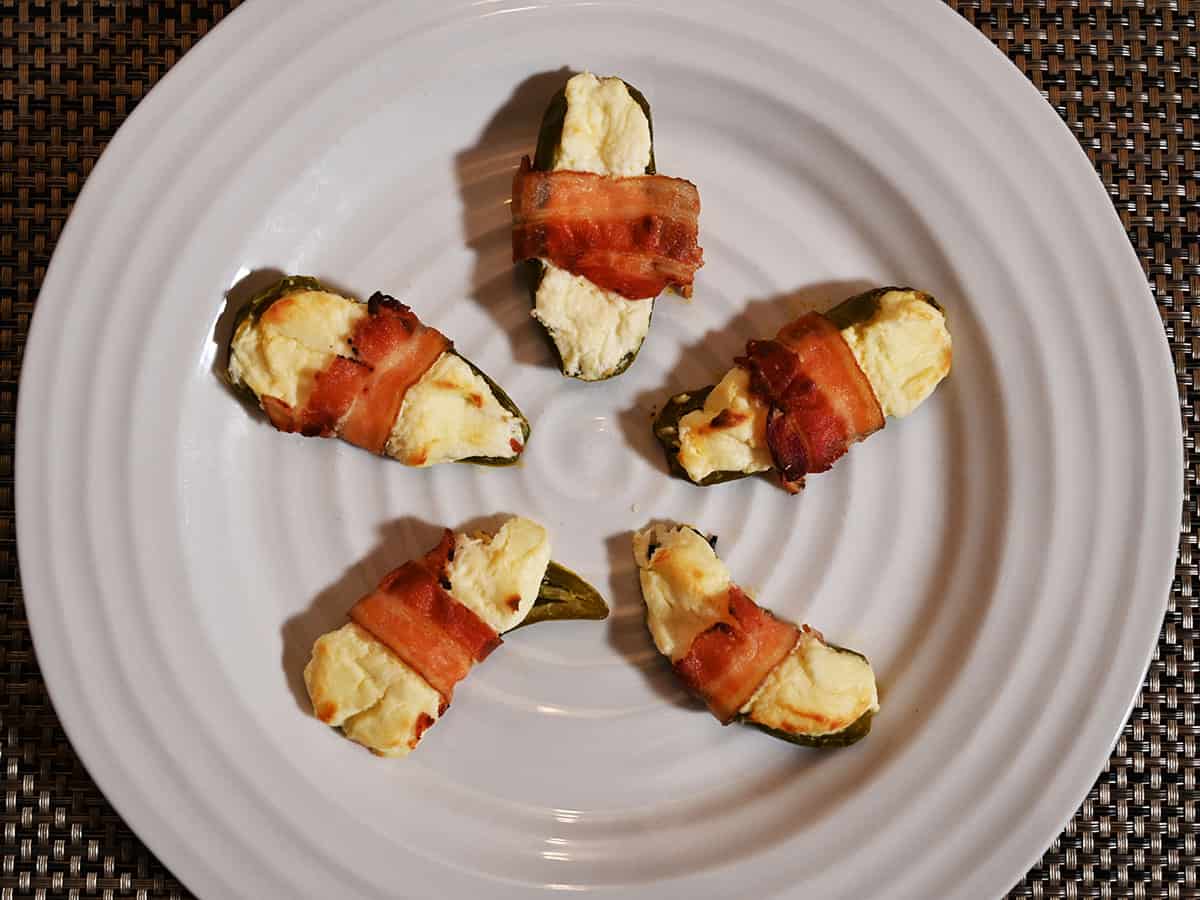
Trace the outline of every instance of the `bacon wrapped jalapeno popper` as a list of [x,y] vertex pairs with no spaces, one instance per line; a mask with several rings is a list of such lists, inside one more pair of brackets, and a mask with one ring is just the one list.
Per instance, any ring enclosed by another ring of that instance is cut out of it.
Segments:
[[569,570],[550,560],[550,539],[542,525],[520,516],[508,519],[494,535],[444,532],[440,543],[423,558],[406,563],[385,576],[375,591],[362,598],[349,612],[350,623],[317,638],[303,676],[317,718],[382,756],[406,756],[450,705],[455,685],[502,642],[500,635],[526,624],[557,619],[604,619],[609,609],[597,591]]
[[866,735],[879,706],[874,672],[863,655],[828,643],[816,629],[784,622],[755,603],[733,581],[710,541],[692,527],[657,524],[636,533],[632,542],[647,611],[647,624],[658,650],[670,660],[676,673],[724,725],[738,720],[793,743],[813,747],[849,746]]
[[809,313],[783,327],[774,340],[753,340],[718,384],[672,396],[657,417],[653,427],[673,473],[704,487],[776,468],[784,486],[791,494],[803,489],[805,474],[824,472],[853,444],[883,427],[886,416],[904,417],[924,401],[950,370],[953,349],[943,310],[930,295],[907,288],[887,287],[857,295],[824,314]]
[[522,453],[531,429],[526,419],[505,392],[481,371],[454,351],[452,342],[435,329],[423,325],[407,305],[378,292],[365,303],[332,293],[311,277],[286,277],[253,299],[239,317],[229,348],[228,377],[234,386],[249,391],[279,431],[338,438],[414,467],[454,461],[491,465],[512,465]]
[[649,105],[641,93],[617,77],[601,78],[586,72],[573,76],[552,99],[544,115],[533,161],[525,159],[513,182],[513,261],[532,260],[536,270],[533,314],[549,335],[564,375],[592,382],[620,375],[633,362],[648,331],[655,297],[668,285],[684,296],[691,296],[694,272],[702,263],[702,250],[696,245],[700,197],[691,182],[656,175]]

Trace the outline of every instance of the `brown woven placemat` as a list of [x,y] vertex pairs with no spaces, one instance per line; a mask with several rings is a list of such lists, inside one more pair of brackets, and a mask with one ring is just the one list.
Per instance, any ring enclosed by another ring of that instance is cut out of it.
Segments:
[[[949,0],[955,8],[1009,55],[1061,115],[1091,157],[1140,256],[1160,308],[1174,356],[1186,426],[1187,492],[1180,557],[1159,648],[1137,705],[1107,767],[1072,822],[1012,893],[1016,897],[1198,897],[1196,717],[1196,562],[1198,386],[1192,382],[1200,331],[1191,328],[1192,303],[1200,294],[1200,134],[1199,0],[1006,0]],[[162,0],[158,2],[0,0],[0,756],[3,766],[0,898],[97,896],[182,897],[188,894],[117,816],[81,766],[49,704],[30,641],[17,569],[13,504],[13,452],[17,382],[27,329],[44,273],[70,207],[106,142],[138,101],[179,57],[238,4],[236,0]]]

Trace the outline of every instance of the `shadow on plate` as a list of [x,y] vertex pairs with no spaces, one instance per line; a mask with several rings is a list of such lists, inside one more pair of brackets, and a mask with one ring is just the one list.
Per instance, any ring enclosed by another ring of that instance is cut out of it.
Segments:
[[[507,203],[511,195],[512,178],[522,155],[533,154],[541,119],[551,97],[573,73],[565,67],[532,75],[520,83],[483,128],[474,144],[456,154],[455,167],[462,209],[462,231],[465,242],[475,255],[470,281],[472,298],[495,319],[498,328],[508,334],[514,356],[521,363],[555,369],[553,348],[548,338],[544,341],[524,340],[524,328],[538,328],[528,317],[532,285],[531,267],[511,265],[510,222]],[[520,311],[516,319],[526,321],[514,329],[513,306]],[[496,212],[503,206],[502,216]]]
[[656,696],[679,707],[706,713],[704,704],[688,692],[677,679],[669,661],[659,653],[646,626],[645,613],[637,569],[632,552],[633,531],[626,531],[608,537],[605,542],[613,594],[608,598],[610,610],[607,626],[607,642],[629,665],[637,669]]

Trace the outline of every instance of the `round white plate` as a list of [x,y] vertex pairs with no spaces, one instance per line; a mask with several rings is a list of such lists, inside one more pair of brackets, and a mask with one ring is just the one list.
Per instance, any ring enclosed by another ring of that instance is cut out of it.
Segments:
[[[1100,771],[1147,667],[1168,594],[1181,504],[1182,440],[1168,349],[1139,265],[1089,164],[1052,110],[996,50],[941,4],[518,3],[279,2],[250,2],[186,56],[121,129],[90,178],[60,242],[39,301],[21,385],[17,462],[20,563],[40,664],[69,737],[118,811],[190,888],[207,897],[521,896],[534,888],[645,896],[986,896],[1006,891],[1054,837]],[[567,66],[623,75],[652,102],[659,169],[700,185],[705,259],[692,304],[661,299],[650,337],[632,371],[612,383],[585,385],[557,375],[509,261],[509,178]],[[339,443],[277,434],[218,380],[228,292],[235,302],[278,272],[310,273],[361,297],[378,288],[401,297],[509,390],[534,423],[533,440],[520,468],[410,470]],[[669,477],[650,432],[650,410],[674,391],[713,382],[746,339],[875,283],[909,283],[934,293],[947,308],[955,343],[955,372],[918,413],[876,435],[794,498],[763,478],[703,490]],[[529,514],[552,528],[556,557],[599,585],[614,607],[608,622],[549,624],[517,632],[457,691],[455,706],[407,761],[380,761],[311,718],[299,676],[310,646],[385,570],[427,548],[437,528],[500,513]],[[646,634],[629,551],[630,531],[655,517],[688,521],[717,534],[730,570],[768,606],[872,657],[884,708],[868,741],[823,755],[716,722],[683,696]]]

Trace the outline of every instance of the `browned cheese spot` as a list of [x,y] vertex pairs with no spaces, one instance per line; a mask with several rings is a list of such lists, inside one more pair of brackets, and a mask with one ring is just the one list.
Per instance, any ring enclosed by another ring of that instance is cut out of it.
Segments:
[[278,324],[286,321],[292,308],[295,304],[295,299],[288,297],[276,301],[269,306],[267,310],[262,313],[259,320],[272,324]]
[[736,412],[729,409],[724,409],[713,418],[707,427],[711,430],[718,430],[735,427],[745,421],[749,418],[748,414]]

